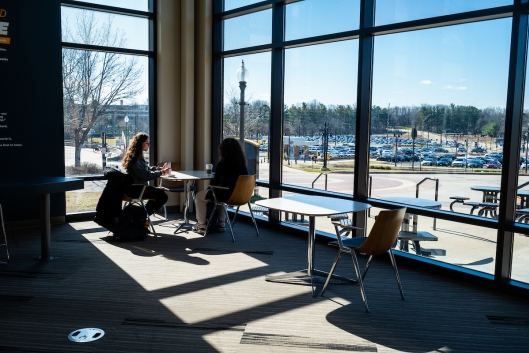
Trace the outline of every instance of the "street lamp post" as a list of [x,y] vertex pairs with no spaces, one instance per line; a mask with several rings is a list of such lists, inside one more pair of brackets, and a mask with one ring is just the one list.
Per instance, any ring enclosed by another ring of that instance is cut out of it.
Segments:
[[129,119],[127,115],[125,115],[124,120],[126,124],[125,133],[125,142],[128,147],[128,125]]
[[244,62],[243,60],[241,66],[237,72],[237,79],[239,80],[240,94],[240,124],[239,135],[240,143],[244,152],[244,113],[245,99],[244,94],[246,86],[246,81],[249,76],[249,72],[244,66]]
[[395,150],[394,161],[395,159],[394,165],[396,168],[397,164],[397,160],[398,144],[398,139],[400,136],[400,134],[396,133],[394,133],[395,143]]
[[289,138],[288,142],[288,146],[286,151],[287,155],[287,165],[290,165],[290,128],[286,128],[285,131],[285,133],[287,133]]
[[328,141],[328,131],[327,122],[324,122],[323,137],[323,141],[324,145],[323,150],[323,165],[320,170],[324,171],[328,171],[329,169],[327,166],[327,161]]

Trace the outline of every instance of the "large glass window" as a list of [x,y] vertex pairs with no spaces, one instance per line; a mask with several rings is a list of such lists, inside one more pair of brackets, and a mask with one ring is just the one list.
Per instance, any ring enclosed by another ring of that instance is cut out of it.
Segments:
[[[149,133],[149,68],[148,57],[124,53],[75,49],[75,44],[84,44],[125,49],[149,50],[149,32],[148,19],[62,6],[62,36],[64,42],[71,43],[69,48],[63,48],[62,57],[63,79],[63,101],[65,148],[65,174],[79,176],[102,175],[104,166],[114,165],[120,166],[126,148],[135,134],[139,132]],[[105,183],[97,181],[86,181],[84,190],[77,192],[67,193],[67,212],[73,212],[94,210]],[[105,5],[117,6],[119,4],[104,1]]]
[[267,44],[271,43],[272,23],[272,10],[266,10],[250,14],[229,19],[224,21],[224,29],[225,33],[224,42],[224,50],[230,50],[259,45]]
[[[450,210],[461,213],[471,213],[493,218],[497,216],[501,180],[502,142],[505,118],[511,19],[502,19],[382,36],[375,38],[373,86],[373,100],[370,172],[372,179],[372,197],[428,208]],[[468,226],[461,240],[480,237],[484,232],[481,228]],[[448,221],[443,229],[457,235],[460,225]],[[467,246],[466,254],[470,260],[478,247]],[[483,206],[482,202],[491,202],[489,207]]]
[[[245,142],[245,151],[248,161],[248,169],[251,174],[256,174],[258,179],[269,180],[269,167],[268,144],[270,132],[270,90],[271,61],[270,52],[234,57],[224,59],[223,138],[232,137],[239,139],[241,135],[241,116],[243,122],[242,126]],[[244,64],[244,76],[240,75]]]
[[447,15],[501,6],[509,5],[513,5],[513,0],[418,0],[376,0],[376,26],[381,25],[414,20],[431,17]]
[[359,18],[360,0],[307,0],[290,4],[286,8],[286,15],[285,40],[290,40],[328,34],[358,29],[359,23]]
[[[504,177],[518,178],[516,225],[529,222],[520,209],[529,205],[529,114],[524,112],[520,146],[517,136],[505,136],[505,128],[513,118],[506,103],[518,98],[508,87],[522,87],[521,75],[512,75],[511,48],[523,48],[525,43],[512,43],[512,29],[519,31],[517,16],[528,16],[525,7],[514,6],[514,0],[375,0],[372,8],[360,7],[361,1],[329,0],[286,1],[283,7],[266,1],[259,4],[270,13],[263,25],[232,9],[255,3],[251,0],[225,0],[225,10],[231,10],[230,19],[216,18],[215,22],[224,24],[224,35],[215,44],[218,49],[225,42],[224,48],[214,54],[236,62],[230,70],[235,70],[246,53],[256,52],[255,46],[272,43],[271,69],[273,88],[283,83],[283,90],[271,91],[270,111],[283,113],[272,121],[282,126],[272,126],[273,136],[269,144],[280,148],[281,153],[274,154],[267,170],[274,180],[281,180],[284,185],[274,185],[285,197],[296,197],[290,186],[306,188],[305,193],[351,197],[355,188],[375,199],[404,205],[430,211],[429,216],[410,217],[407,223],[412,232],[424,232],[420,252],[411,239],[406,246],[397,244],[397,254],[410,253],[419,261],[425,257],[444,263],[501,277],[506,268],[500,270],[496,258],[497,244],[504,241],[505,219],[498,218],[500,202],[507,199],[500,191],[504,169],[514,163],[518,172]],[[527,253],[527,232],[515,235],[512,263],[512,279],[529,282],[524,257]],[[226,92],[234,75],[224,71],[214,72],[216,89],[224,89],[224,114],[216,118],[228,121]],[[504,145],[520,150],[520,160],[503,160]],[[275,41],[271,42],[271,17],[273,10],[284,16],[284,22],[274,27]],[[280,220],[304,226],[306,222],[297,215],[282,215]],[[317,224],[317,230],[333,233],[330,221],[322,218]],[[369,133],[369,144],[356,145],[359,135]],[[425,29],[407,27],[405,22],[419,20]],[[368,165],[355,165],[355,151],[361,162],[369,154]],[[368,35],[357,40],[349,37],[357,30]],[[372,209],[366,223],[369,231],[376,211]],[[236,18],[247,25],[228,26],[228,22]],[[357,85],[370,91],[360,92],[361,101],[357,102]],[[518,57],[527,61],[527,53],[517,53]],[[233,49],[237,49],[237,59],[230,58]],[[473,225],[468,224],[466,215],[472,215]],[[233,105],[234,111],[240,107],[238,98]],[[455,25],[446,23],[456,18],[460,21]],[[388,25],[397,23],[388,34]],[[502,258],[501,267],[510,265]],[[361,121],[369,121],[371,126],[367,127]],[[279,195],[272,188],[269,195]],[[374,14],[374,27],[369,19]]]
[[[338,42],[288,49],[285,53],[285,105],[283,131],[283,183],[347,193],[352,193],[355,141],[356,107],[356,89],[358,40],[348,40]],[[326,174],[318,177],[320,173]],[[323,157],[326,150],[327,156]]]

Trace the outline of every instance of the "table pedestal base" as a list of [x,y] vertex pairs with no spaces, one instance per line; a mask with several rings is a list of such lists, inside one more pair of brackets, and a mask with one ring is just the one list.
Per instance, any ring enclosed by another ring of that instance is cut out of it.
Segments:
[[180,232],[192,230],[194,224],[188,223],[184,221],[185,222],[180,223],[175,230],[173,234],[178,234],[176,233]]
[[[290,284],[305,285],[312,285],[312,291],[314,297],[314,284],[324,284],[329,274],[328,272],[323,271],[315,269],[313,271],[313,276],[310,276],[308,269],[304,269],[297,271],[279,275],[269,275],[265,276],[265,280],[269,282],[284,283]],[[359,282],[357,280],[333,274],[330,279],[355,284]]]

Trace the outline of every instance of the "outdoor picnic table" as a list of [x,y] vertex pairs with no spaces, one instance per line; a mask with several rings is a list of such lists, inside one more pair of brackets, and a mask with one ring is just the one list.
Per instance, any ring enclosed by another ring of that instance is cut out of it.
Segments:
[[[401,231],[398,238],[400,241],[400,249],[404,251],[409,251],[408,244],[410,240],[414,244],[415,250],[418,255],[429,255],[429,253],[421,249],[420,242],[423,241],[437,241],[437,237],[427,232],[422,231],[418,231],[418,216],[407,211],[402,224]],[[387,197],[385,200],[408,205],[436,209],[441,209],[441,204],[439,201],[428,199],[408,197]],[[412,227],[410,232],[410,219],[412,223]]]
[[498,195],[500,192],[500,187],[498,186],[473,186],[472,185],[471,190],[477,191],[481,191],[483,194],[483,201],[481,202],[492,202],[496,203],[498,199]]
[[517,192],[517,196],[520,197],[520,207],[518,208],[522,209],[529,208],[529,190],[518,190]]

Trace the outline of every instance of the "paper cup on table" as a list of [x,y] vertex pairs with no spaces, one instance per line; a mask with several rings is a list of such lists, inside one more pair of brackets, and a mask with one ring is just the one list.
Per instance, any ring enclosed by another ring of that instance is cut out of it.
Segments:
[[207,174],[211,174],[212,172],[213,165],[211,164],[206,164],[206,172]]

